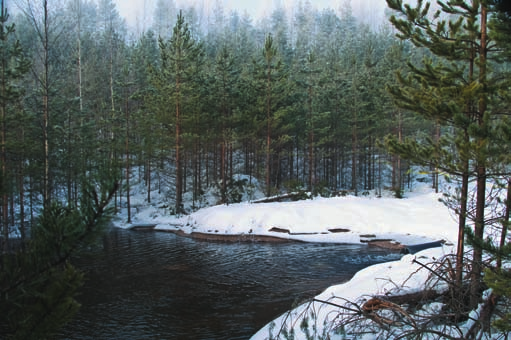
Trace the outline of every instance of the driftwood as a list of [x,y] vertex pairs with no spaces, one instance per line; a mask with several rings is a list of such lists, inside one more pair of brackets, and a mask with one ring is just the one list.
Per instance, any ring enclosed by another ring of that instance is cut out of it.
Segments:
[[[435,299],[442,295],[432,290],[426,290],[420,292],[394,296],[377,296],[370,299],[362,305],[361,310],[367,318],[372,320],[384,328],[391,326],[399,326],[403,324],[403,322],[410,325],[415,328],[417,327],[414,317],[407,312],[401,305],[405,304],[412,305],[417,305],[426,301]],[[393,312],[395,316],[400,316],[397,318],[392,318],[383,314],[379,314],[376,312],[385,310]]]
[[293,200],[298,200],[303,197],[303,193],[286,193],[288,194],[284,194],[276,196],[264,198],[252,201],[250,202],[253,203],[266,203],[281,202],[281,201],[290,199]]
[[436,299],[444,294],[439,293],[433,290],[425,290],[419,292],[393,296],[392,295],[386,296],[376,296],[366,301],[362,307],[362,310],[366,312],[373,312],[382,309],[392,309],[404,304],[417,305],[429,301]]
[[[379,311],[388,310],[393,312],[408,320],[411,325],[415,325],[415,321],[402,306],[403,304],[416,305],[434,300],[444,295],[433,290],[426,290],[420,292],[394,296],[377,296],[370,299],[363,304],[361,310],[366,317],[376,322],[382,326],[389,326],[398,324],[396,319],[393,319],[376,314]],[[492,293],[484,302],[480,310],[479,316],[465,335],[463,339],[478,339],[481,331],[485,332],[490,329],[490,321],[500,297],[496,294]]]
[[376,298],[372,298],[365,303],[362,307],[362,311],[364,312],[365,316],[384,327],[394,325],[396,324],[397,320],[377,314],[376,311],[384,309],[392,311],[397,314],[409,321],[409,323],[415,324],[413,317],[408,314],[400,305],[389,301]]
[[267,231],[272,232],[283,233],[290,234],[290,230],[282,228],[274,227],[273,227]]

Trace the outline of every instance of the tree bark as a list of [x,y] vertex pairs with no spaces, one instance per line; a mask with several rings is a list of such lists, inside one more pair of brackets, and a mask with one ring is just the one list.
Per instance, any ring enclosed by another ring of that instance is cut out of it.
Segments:
[[180,79],[179,74],[176,78],[176,86],[175,125],[175,151],[176,155],[175,159],[176,173],[176,189],[175,210],[176,214],[180,214],[182,211],[183,177],[182,173],[181,154],[181,125],[180,108],[181,110],[180,101]]
[[129,105],[128,88],[125,88],[125,104],[126,126],[125,148],[125,152],[126,168],[125,167],[126,175],[126,186],[127,208],[127,223],[131,223],[131,211],[130,188],[130,148],[129,144],[130,124]]
[[43,133],[44,155],[44,168],[43,191],[43,200],[44,208],[48,208],[50,201],[50,168],[49,131],[48,133],[50,116],[49,99],[50,88],[49,81],[49,70],[50,66],[49,55],[49,19],[48,0],[43,0],[43,14],[44,18],[43,25],[44,25],[43,32],[43,72],[44,72],[42,81],[43,91]]
[[[7,134],[6,118],[7,102],[3,99],[7,97],[6,81],[7,83],[7,61],[3,57],[0,72],[1,70],[0,81],[1,79],[0,98],[2,99],[0,107],[1,131],[1,167],[0,190],[2,199],[2,203],[1,207],[2,211],[2,218],[0,222],[0,226],[3,236],[3,251],[7,253],[9,246],[9,234],[8,211],[8,200],[6,180],[7,179],[6,132]],[[1,14],[2,18],[5,12],[3,0],[1,1]],[[2,21],[2,31],[4,31],[4,25]]]
[[[510,223],[511,197],[511,179],[508,179],[507,188],[507,195],[505,203],[505,212],[502,225],[502,229],[500,241],[500,250],[501,248],[502,250],[506,243],[507,238],[508,230]],[[499,253],[497,257],[497,261],[496,265],[497,269],[501,269],[502,267],[502,257]]]
[[271,59],[267,66],[267,74],[266,97],[266,116],[267,124],[266,147],[266,194],[268,197],[271,196],[271,163],[270,165],[271,157],[271,97]]
[[[476,206],[474,234],[476,241],[482,241],[484,237],[486,192],[486,159],[476,159],[476,169],[477,179]],[[482,276],[482,261],[483,251],[481,247],[476,244],[474,248],[472,263],[471,285],[470,304],[472,308],[476,307],[479,301]],[[487,9],[484,4],[481,4],[481,12],[480,16],[481,24],[481,34],[479,52],[479,83],[486,87],[487,39]],[[484,119],[487,107],[487,100],[485,90],[478,101],[478,115],[477,113],[478,124],[481,128],[485,124]],[[477,147],[483,147],[485,140],[479,138]]]
[[377,311],[375,310],[385,309],[388,304],[389,303],[397,305],[407,304],[410,305],[419,304],[436,299],[444,294],[438,292],[434,290],[426,290],[402,295],[377,296],[373,297],[364,303],[361,309],[368,312]]

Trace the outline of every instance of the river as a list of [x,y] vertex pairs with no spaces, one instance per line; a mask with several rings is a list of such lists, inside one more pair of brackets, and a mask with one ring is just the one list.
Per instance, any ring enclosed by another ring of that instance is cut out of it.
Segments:
[[314,296],[329,286],[349,280],[357,271],[372,264],[397,259],[398,255],[357,245],[294,243],[229,243],[201,241],[161,232],[139,232],[113,228],[103,237],[102,242],[75,260],[75,264],[86,273],[86,282],[77,299],[83,305],[75,318],[59,335],[58,339],[191,339],[195,340],[216,339],[247,339],[263,326],[301,301]]

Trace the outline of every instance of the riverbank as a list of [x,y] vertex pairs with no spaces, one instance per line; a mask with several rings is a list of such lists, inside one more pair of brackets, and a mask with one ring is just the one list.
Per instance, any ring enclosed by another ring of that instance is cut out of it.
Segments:
[[139,224],[152,224],[155,230],[174,232],[186,236],[219,241],[224,240],[272,241],[276,239],[307,242],[383,245],[397,247],[443,240],[450,245],[456,238],[457,232],[456,221],[443,203],[439,202],[440,194],[436,194],[426,186],[422,186],[407,194],[403,200],[387,196],[379,198],[375,196],[359,197],[352,196],[329,198],[321,198],[292,202],[253,203],[249,202],[229,205],[221,205],[204,208],[185,216],[169,216],[160,208],[155,205],[138,205],[132,224],[127,224],[122,214],[115,223],[118,227],[129,228]]
[[[184,237],[211,242],[240,243],[240,242],[261,243],[277,243],[300,242],[304,242],[304,241],[285,238],[279,236],[244,234],[222,234],[212,233],[192,232],[188,234],[181,230],[177,229],[156,229],[154,225],[148,226],[141,224],[132,224],[132,226],[128,229],[138,231],[146,231],[169,232],[179,236]],[[424,247],[429,248],[434,246],[438,246],[447,242],[443,240],[419,244],[417,245],[405,245],[390,239],[369,239],[368,241],[364,242],[370,247],[385,249],[391,251],[398,251],[404,253],[408,253],[410,249]]]

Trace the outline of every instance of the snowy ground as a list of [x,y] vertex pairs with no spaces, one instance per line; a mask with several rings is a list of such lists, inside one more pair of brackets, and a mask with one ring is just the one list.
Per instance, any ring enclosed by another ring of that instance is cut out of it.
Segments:
[[[244,234],[267,235],[312,242],[360,243],[369,239],[390,239],[405,245],[410,245],[439,240],[447,241],[442,247],[429,249],[413,255],[406,255],[399,261],[372,266],[361,271],[347,283],[330,287],[316,298],[337,303],[341,301],[362,301],[367,296],[387,294],[402,294],[423,289],[430,274],[427,270],[422,269],[413,260],[419,258],[421,263],[427,263],[453,252],[457,234],[457,223],[449,211],[439,200],[440,196],[424,185],[416,188],[402,199],[387,197],[378,198],[374,196],[360,197],[316,198],[304,201],[280,203],[244,203],[215,206],[201,209],[191,215],[179,217],[167,216],[162,209],[155,206],[139,205],[131,226],[123,223],[122,218],[118,221],[119,227],[128,227],[138,224],[156,224],[156,229],[180,231],[188,234],[195,232],[223,235]],[[310,328],[319,334],[327,329],[324,322],[338,315],[338,308],[332,305],[315,302],[313,306],[305,304],[278,319],[254,335],[253,340],[276,338],[282,329],[295,329],[295,339],[306,338],[300,326],[304,311],[315,310],[315,326]],[[273,227],[288,231],[288,233],[270,231]],[[345,232],[331,232],[335,229],[343,229]],[[375,335],[368,335],[366,339],[372,339]]]
[[[283,315],[261,329],[250,339],[255,340],[278,339],[286,339],[283,332],[293,330],[295,334],[295,339],[308,339],[302,327],[302,321],[304,317],[308,318],[308,332],[313,335],[312,339],[359,339],[363,340],[382,339],[393,339],[389,332],[385,334],[376,329],[374,333],[370,333],[371,324],[361,322],[349,324],[349,320],[357,319],[361,320],[360,315],[343,309],[336,306],[345,306],[346,308],[357,309],[373,296],[400,295],[417,292],[426,288],[433,288],[440,289],[438,281],[430,281],[431,273],[412,261],[417,258],[422,263],[427,264],[441,257],[452,250],[443,247],[429,249],[416,254],[403,256],[401,260],[374,265],[361,270],[348,282],[328,288],[311,302],[305,303]],[[344,324],[344,334],[336,334],[335,328],[340,324]],[[425,307],[429,309],[441,308],[440,304],[435,303]],[[443,339],[435,336],[433,339]],[[323,337],[328,334],[328,338]],[[359,332],[364,328],[363,332]]]
[[[128,227],[138,224],[156,224],[156,229],[165,230],[178,230],[188,233],[196,232],[220,235],[245,234],[274,236],[311,242],[358,243],[372,239],[391,239],[405,245],[410,245],[439,240],[454,242],[457,236],[457,226],[455,220],[443,203],[439,201],[440,196],[424,185],[408,193],[404,199],[397,199],[390,197],[378,198],[374,196],[360,197],[351,196],[331,198],[317,198],[295,202],[273,203],[243,203],[208,207],[186,216],[179,217],[169,216],[154,206],[139,207],[131,226],[118,221],[119,226]],[[273,228],[278,228],[290,233],[269,231]],[[334,231],[342,228],[343,232]]]

